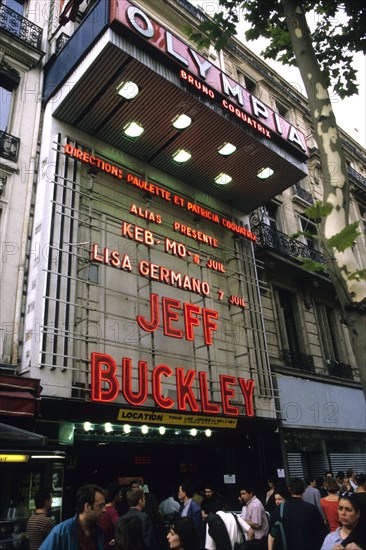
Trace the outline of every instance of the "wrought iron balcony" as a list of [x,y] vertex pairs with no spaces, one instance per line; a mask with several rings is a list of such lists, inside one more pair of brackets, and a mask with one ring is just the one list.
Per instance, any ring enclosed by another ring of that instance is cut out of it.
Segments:
[[352,369],[351,365],[337,362],[338,361],[331,360],[327,361],[329,375],[344,379],[353,380],[354,378]]
[[298,197],[303,201],[308,204],[311,205],[315,202],[312,196],[309,192],[302,188],[300,184],[296,184],[293,186],[294,194],[293,198],[294,200],[297,196]]
[[260,249],[266,247],[274,250],[291,257],[297,258],[301,257],[308,258],[321,263],[325,263],[324,255],[320,252],[310,247],[299,240],[292,238],[285,234],[275,229],[264,223],[261,223],[251,229],[252,233],[256,234],[255,248]]
[[366,193],[366,178],[349,166],[347,168],[347,172],[351,183],[354,183],[354,185],[361,193],[365,195]]
[[3,4],[0,4],[0,28],[5,31],[21,40],[39,50],[41,49],[42,29],[10,8]]
[[16,162],[18,158],[20,139],[13,136],[2,131],[0,131],[0,156],[8,159],[12,161]]
[[313,356],[299,353],[284,349],[281,352],[283,359],[285,365],[289,367],[303,371],[310,372],[315,372],[315,368],[313,358]]
[[66,33],[62,33],[57,37],[56,42],[56,55],[58,55],[61,50],[68,41],[70,37]]

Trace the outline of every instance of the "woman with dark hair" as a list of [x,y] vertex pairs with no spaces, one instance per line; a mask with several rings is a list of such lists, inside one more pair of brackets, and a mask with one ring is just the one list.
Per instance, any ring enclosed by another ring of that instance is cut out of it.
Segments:
[[[365,542],[362,535],[362,529],[360,532],[360,536],[358,538],[356,529],[360,518],[360,507],[357,497],[352,493],[344,493],[339,497],[338,506],[338,514],[340,525],[336,530],[330,533],[325,538],[321,550],[342,550],[345,548],[358,548],[366,549]],[[351,543],[347,544],[348,540]]]
[[185,517],[177,517],[171,524],[167,535],[167,539],[169,544],[169,549],[182,550],[199,550],[199,541],[197,533],[193,522],[191,518]]
[[[279,506],[289,498],[291,497],[290,491],[289,491],[284,482],[280,481],[275,486],[273,495],[276,509]],[[278,522],[275,521],[275,515],[273,510],[269,520],[269,534],[274,538],[276,537],[278,528]],[[274,548],[279,547],[276,545],[271,543]]]
[[276,484],[278,479],[274,476],[270,476],[267,481],[267,482],[269,489],[266,494],[265,501],[265,509],[270,515],[276,506],[275,501],[275,492],[274,494]]
[[275,505],[278,506],[283,502],[288,499],[291,495],[288,489],[284,483],[282,482],[278,482],[274,489],[274,495]]
[[134,515],[126,518],[122,517],[117,524],[115,535],[115,550],[148,550],[144,540],[142,524],[140,518]]
[[167,548],[166,533],[164,526],[164,519],[162,515],[159,510],[159,504],[154,494],[150,493],[145,493],[145,505],[144,512],[150,517],[151,521],[152,529],[153,533],[152,538],[152,546],[151,550],[163,550]]

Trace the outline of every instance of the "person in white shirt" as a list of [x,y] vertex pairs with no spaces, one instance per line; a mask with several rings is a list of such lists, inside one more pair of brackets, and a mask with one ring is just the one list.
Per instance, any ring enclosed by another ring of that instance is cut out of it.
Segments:
[[[206,528],[205,550],[216,550],[217,546],[215,540],[210,534],[210,519],[212,522],[212,516],[219,516],[223,522],[230,540],[232,550],[234,550],[235,543],[243,542],[243,533],[246,540],[250,540],[254,538],[254,532],[246,522],[239,515],[231,513],[229,512],[219,511],[214,514],[210,515]],[[240,527],[237,525],[239,521]]]

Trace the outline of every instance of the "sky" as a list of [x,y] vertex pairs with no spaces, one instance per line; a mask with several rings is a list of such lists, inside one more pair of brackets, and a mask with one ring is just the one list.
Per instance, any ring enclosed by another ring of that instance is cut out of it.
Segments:
[[[366,149],[366,56],[360,53],[354,56],[354,66],[357,70],[358,94],[346,99],[342,100],[336,95],[331,93],[331,100],[338,125]],[[245,22],[239,22],[237,39],[242,39],[245,45],[265,62],[292,85],[301,93],[306,96],[305,89],[298,69],[294,67],[285,66],[280,63],[270,60],[266,60],[260,55],[266,43],[263,39],[255,41],[246,42],[244,34],[245,30]],[[198,6],[205,10],[208,14],[212,15],[218,8],[218,0],[189,0],[191,4]]]

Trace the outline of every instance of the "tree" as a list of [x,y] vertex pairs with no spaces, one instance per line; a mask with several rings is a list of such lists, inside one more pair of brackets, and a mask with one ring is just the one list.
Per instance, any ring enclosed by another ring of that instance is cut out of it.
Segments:
[[[342,98],[357,93],[355,82],[356,71],[352,66],[354,52],[366,52],[366,5],[356,0],[348,0],[340,3],[333,0],[218,0],[222,9],[212,19],[203,21],[197,30],[189,29],[190,37],[200,46],[206,46],[211,42],[215,43],[217,49],[222,49],[236,32],[236,26],[241,16],[252,26],[245,34],[247,41],[263,37],[269,40],[269,44],[262,53],[265,57],[298,67],[306,90],[315,139],[318,147],[323,177],[323,205],[317,205],[319,211],[311,213],[320,223],[320,235],[327,262],[327,270],[336,292],[343,319],[348,327],[356,360],[359,368],[363,389],[366,397],[366,374],[364,341],[366,305],[364,273],[357,270],[351,244],[358,234],[356,225],[349,226],[349,186],[346,161],[329,94],[331,88]],[[314,31],[310,31],[306,16],[312,9],[317,19]],[[341,23],[338,11],[342,9],[345,21]],[[308,269],[317,270],[316,265],[306,265]]]

